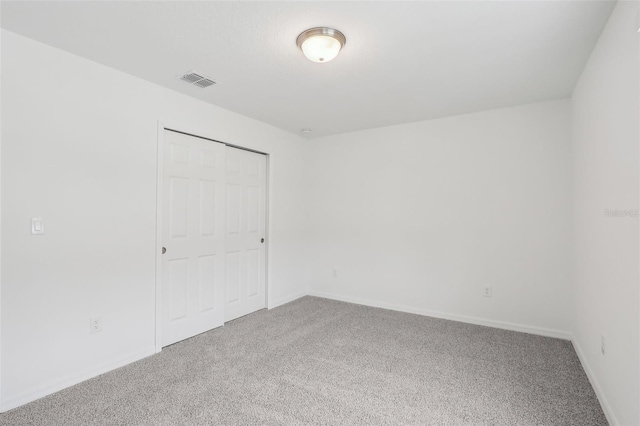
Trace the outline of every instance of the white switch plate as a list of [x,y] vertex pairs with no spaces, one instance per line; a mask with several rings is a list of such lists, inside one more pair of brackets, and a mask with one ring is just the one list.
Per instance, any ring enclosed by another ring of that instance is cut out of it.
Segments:
[[31,231],[32,235],[40,235],[44,234],[44,222],[42,218],[31,218]]
[[486,297],[492,297],[492,287],[488,286],[486,286],[485,288],[484,286],[483,296]]

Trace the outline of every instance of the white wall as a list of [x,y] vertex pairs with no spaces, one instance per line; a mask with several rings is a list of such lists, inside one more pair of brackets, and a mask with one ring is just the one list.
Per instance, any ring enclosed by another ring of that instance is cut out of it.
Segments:
[[[573,324],[574,343],[612,424],[640,425],[639,360],[639,258],[638,241],[639,229],[637,216],[607,217],[604,210],[637,210],[639,206],[639,132],[640,112],[639,83],[638,2],[620,1],[617,5],[593,52],[572,96],[574,208],[573,217],[574,231],[574,301]],[[601,336],[605,336],[606,356],[600,354]]]
[[[604,209],[638,209],[638,42],[636,30],[637,3],[619,1],[570,102],[561,100],[365,131],[306,141],[267,125],[212,106],[14,34],[2,30],[2,160],[1,359],[1,409],[6,409],[154,352],[156,119],[184,124],[184,130],[271,153],[269,255],[270,307],[310,291],[317,295],[561,337],[571,336],[610,420],[622,424],[639,424],[638,305],[638,217],[605,217]],[[44,216],[46,236],[29,235],[29,217]],[[104,333],[89,336],[87,319],[95,314],[104,317]],[[600,335],[606,336],[607,356],[600,355]],[[493,286],[493,298],[481,297],[485,285]],[[573,194],[569,184],[573,166]]]
[[[309,168],[313,198],[309,210],[313,265],[310,287],[312,294],[379,306],[568,338],[569,322],[569,246],[569,171],[569,112],[567,100],[555,101],[332,136],[310,141]],[[493,286],[493,298],[483,297],[483,286]],[[332,278],[332,269],[337,269],[338,278]]]
[[[2,302],[1,285],[2,271],[1,273],[2,245],[2,205],[1,190],[0,193],[0,365],[1,366],[2,360],[1,356],[2,350],[2,323],[1,306]],[[2,173],[1,174],[2,167],[1,169],[2,160],[1,162],[2,140],[2,103],[0,102],[0,189],[2,185],[1,179]],[[0,100],[2,99],[2,86],[1,82],[2,74],[2,56],[0,53]],[[2,31],[0,31],[0,47],[2,43]],[[2,399],[1,384],[0,386],[0,404]],[[0,385],[2,381],[1,367],[0,367]],[[0,21],[1,19],[1,12],[2,8],[0,4]]]
[[[304,278],[303,218],[298,204],[306,189],[302,181],[302,143],[298,137],[31,40],[3,30],[2,35],[2,247],[2,409],[10,408],[121,364],[154,353],[157,119],[185,124],[183,128],[219,140],[271,153],[269,253],[270,306],[305,293]],[[46,235],[30,236],[30,217],[44,217]],[[89,317],[102,315],[104,332],[90,336]]]

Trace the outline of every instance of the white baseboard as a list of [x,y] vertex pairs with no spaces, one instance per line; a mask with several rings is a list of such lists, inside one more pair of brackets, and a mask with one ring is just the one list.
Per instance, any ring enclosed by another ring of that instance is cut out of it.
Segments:
[[362,305],[382,308],[397,311],[450,320],[467,323],[514,331],[521,332],[548,337],[558,338],[566,340],[571,340],[571,333],[565,331],[506,322],[448,313],[392,304],[370,300],[357,298],[339,296],[331,294],[314,291],[310,291],[308,295],[324,298]]
[[0,412],[4,412],[28,403],[61,390],[110,371],[147,357],[155,353],[155,347],[152,346],[144,350],[102,365],[97,368],[91,369],[80,374],[69,376],[43,386],[39,387],[2,401],[0,404]]
[[315,291],[311,291],[308,295],[329,299],[369,306],[416,314],[474,324],[538,335],[563,339],[571,341],[577,355],[588,378],[590,383],[594,390],[609,424],[612,426],[620,425],[609,403],[580,346],[571,333],[564,331],[524,325],[460,315],[427,310],[357,298],[339,296]]
[[275,302],[270,302],[268,308],[269,309],[273,309],[277,307],[293,301],[298,299],[307,295],[307,292],[301,292],[296,294],[279,300]]
[[[155,345],[151,347],[131,355],[103,365],[97,368],[86,371],[80,374],[62,378],[53,382],[33,389],[15,396],[4,399],[4,393],[0,406],[0,413],[10,410],[79,383],[136,361],[145,358],[161,351],[161,346],[156,347]],[[308,295],[306,292],[301,292],[270,303],[268,309],[272,309]]]
[[[272,309],[298,299],[307,295],[357,304],[381,308],[450,320],[544,336],[571,340],[580,361],[590,382],[596,393],[607,419],[612,426],[619,424],[599,384],[588,363],[580,346],[570,333],[564,331],[544,328],[467,316],[440,312],[374,301],[365,299],[346,297],[314,291],[297,293],[296,294],[269,304],[268,309]],[[5,412],[68,387],[152,355],[156,353],[156,348],[153,346],[144,350],[75,376],[64,378],[54,383],[37,388],[7,400],[3,400],[0,404],[0,412]]]
[[572,344],[592,387],[594,390],[609,424],[611,426],[615,426],[620,425],[596,377],[587,360],[581,347],[575,338],[572,338]]

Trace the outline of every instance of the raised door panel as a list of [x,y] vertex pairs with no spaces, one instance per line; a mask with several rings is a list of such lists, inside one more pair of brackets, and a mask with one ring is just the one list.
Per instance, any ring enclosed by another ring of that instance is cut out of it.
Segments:
[[216,206],[217,202],[216,195],[216,181],[200,180],[199,185],[199,234],[201,238],[210,237],[214,237],[216,234]]
[[236,304],[240,302],[241,290],[241,275],[240,266],[241,264],[240,259],[241,253],[238,251],[226,253],[226,278],[225,282],[226,292],[226,299],[227,305]]
[[178,238],[187,238],[188,234],[189,196],[189,179],[185,177],[169,176],[169,218],[169,237],[173,239]]
[[188,273],[188,259],[175,259],[168,262],[168,284],[170,300],[169,307],[169,321],[174,322],[186,318],[187,314],[189,278]]
[[204,312],[214,310],[216,305],[216,283],[217,279],[216,274],[216,255],[205,255],[198,258],[198,271],[199,273],[198,282],[200,294],[199,301],[199,311]]

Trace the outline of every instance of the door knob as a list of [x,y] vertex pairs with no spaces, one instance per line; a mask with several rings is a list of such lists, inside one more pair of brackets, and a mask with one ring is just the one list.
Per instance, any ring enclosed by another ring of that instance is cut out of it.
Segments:
[[165,254],[166,252],[166,247],[162,247],[162,254]]
[[261,243],[264,243],[264,238],[261,238]]

